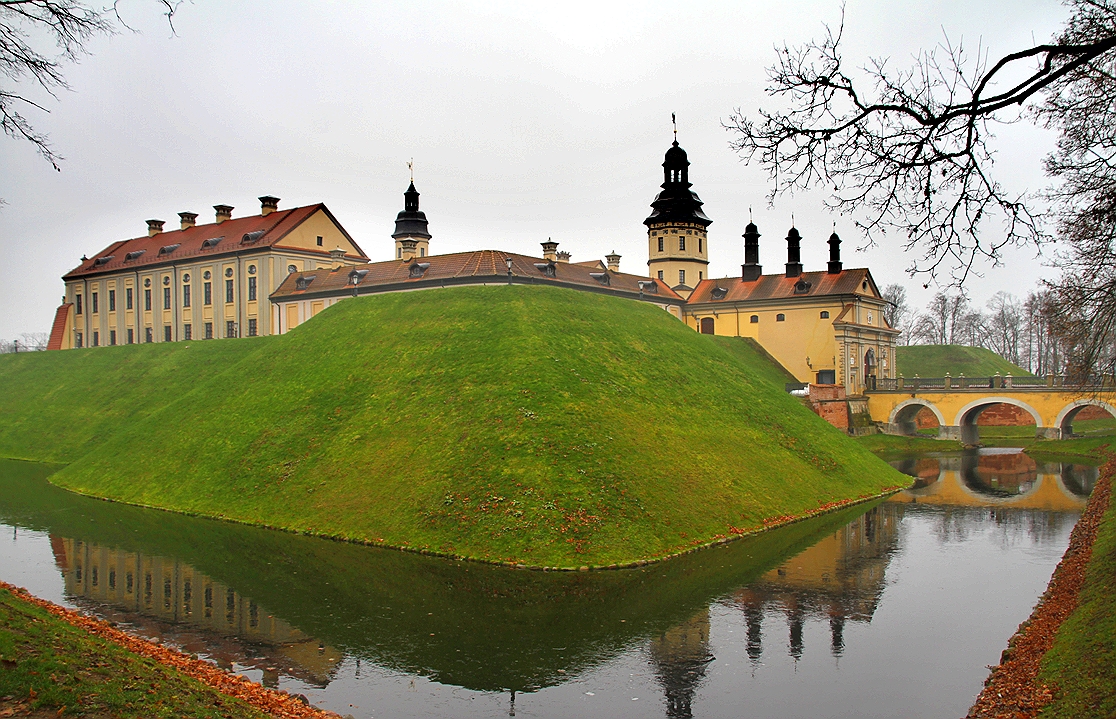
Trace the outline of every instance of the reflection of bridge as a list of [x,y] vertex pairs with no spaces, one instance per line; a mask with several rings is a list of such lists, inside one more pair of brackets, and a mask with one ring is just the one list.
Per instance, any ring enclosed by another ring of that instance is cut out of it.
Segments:
[[[974,445],[979,439],[977,420],[983,411],[997,404],[1013,405],[1030,414],[1036,424],[1036,437],[1057,439],[1072,435],[1072,423],[1079,412],[1087,406],[1101,407],[1116,418],[1116,394],[1111,386],[1092,388],[1051,387],[1049,379],[1035,378],[983,378],[979,386],[963,377],[947,378],[880,381],[877,389],[867,392],[869,412],[873,420],[885,426],[888,433],[911,435],[917,433],[916,415],[925,408],[935,414],[939,427],[939,438],[959,440]],[[1042,381],[1041,385],[1023,383]]]

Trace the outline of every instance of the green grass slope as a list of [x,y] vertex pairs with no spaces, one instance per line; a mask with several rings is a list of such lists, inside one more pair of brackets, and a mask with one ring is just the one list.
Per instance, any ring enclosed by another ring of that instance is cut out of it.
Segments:
[[989,350],[983,348],[954,345],[912,345],[896,347],[897,371],[905,377],[912,377],[917,374],[922,377],[943,377],[947,371],[953,378],[963,374],[967,377],[990,376],[995,374],[1019,376],[1031,376],[1029,372]]
[[182,394],[277,338],[253,338],[234,342],[189,342],[105,347],[74,351],[0,355],[0,457],[50,462],[73,462],[100,444],[126,424],[139,422],[166,405],[168,400]]
[[733,345],[699,335],[651,305],[560,289],[501,285],[393,294],[343,301],[289,334],[261,344],[237,363],[208,368],[205,381],[148,388],[166,406],[120,427],[118,433],[51,479],[58,484],[90,495],[303,531],[492,560],[551,566],[603,565],[660,556],[737,531],[761,527],[765,519],[800,514],[834,501],[864,496],[905,482],[899,474],[813,414],[771,380],[779,372],[744,343]]

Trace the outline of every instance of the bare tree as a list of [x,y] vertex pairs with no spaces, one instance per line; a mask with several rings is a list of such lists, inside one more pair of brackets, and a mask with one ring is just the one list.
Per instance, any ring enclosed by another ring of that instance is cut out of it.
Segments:
[[995,294],[987,303],[988,315],[984,318],[983,325],[984,332],[981,344],[1014,364],[1021,365],[1023,361],[1021,354],[1021,339],[1024,325],[1022,304],[1015,296],[1002,291]]
[[[54,99],[60,89],[68,89],[62,70],[64,65],[88,54],[88,44],[94,37],[111,34],[126,25],[118,13],[116,3],[101,8],[80,0],[0,0],[0,73],[8,82],[0,86],[0,127],[7,136],[31,142],[42,157],[57,170],[62,159],[49,143],[48,138],[37,130],[24,114],[30,107],[49,113],[45,106],[31,97],[26,85],[36,86]],[[157,0],[168,22],[171,23],[181,0]]]
[[22,333],[19,342],[19,347],[20,351],[45,351],[49,341],[49,333],[41,332],[35,332],[33,333]]
[[888,326],[901,332],[897,339],[898,344],[909,344],[909,322],[912,312],[907,300],[906,288],[897,283],[893,283],[885,287],[882,294],[884,300],[888,303],[883,310],[883,316]]

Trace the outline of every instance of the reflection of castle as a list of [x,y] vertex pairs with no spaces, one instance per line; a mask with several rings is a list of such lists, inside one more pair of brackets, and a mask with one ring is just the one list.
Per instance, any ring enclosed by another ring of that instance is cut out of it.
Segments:
[[656,674],[664,690],[666,698],[666,716],[670,719],[687,719],[692,716],[691,705],[697,688],[704,676],[707,665],[714,659],[709,649],[709,637],[710,625],[708,609],[704,609],[692,618],[652,639],[649,650]]
[[[153,632],[161,634],[170,627],[187,650],[191,650],[191,630],[199,630],[205,634],[204,646],[223,667],[235,662],[264,670],[264,684],[277,685],[279,665],[291,675],[318,686],[327,685],[341,655],[272,615],[253,601],[177,560],[122,551],[76,540],[52,536],[51,543],[57,566],[62,571],[67,595],[93,601],[105,614],[123,611],[122,619],[143,629],[145,634]],[[251,644],[250,649],[236,646],[240,642]],[[227,641],[214,643],[214,635]]]
[[843,630],[846,621],[870,621],[882,592],[886,566],[898,540],[899,517],[893,507],[882,504],[763,576],[758,581],[734,593],[733,602],[744,611],[747,630],[747,651],[750,658],[757,661],[762,653],[764,612],[775,610],[786,614],[788,625],[788,651],[796,660],[803,655],[803,625],[808,618],[827,619],[830,626],[832,655],[838,656],[844,651]]

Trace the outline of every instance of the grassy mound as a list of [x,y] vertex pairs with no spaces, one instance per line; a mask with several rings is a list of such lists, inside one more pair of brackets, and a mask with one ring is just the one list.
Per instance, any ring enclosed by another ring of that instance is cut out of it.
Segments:
[[917,374],[922,377],[942,377],[948,372],[953,378],[963,374],[967,377],[990,376],[995,374],[1019,376],[1032,376],[1029,372],[987,349],[955,345],[913,345],[896,347],[897,371],[905,377],[912,377]]
[[[123,501],[328,535],[486,559],[552,566],[600,565],[660,556],[836,501],[868,495],[905,482],[901,476],[783,392],[781,372],[744,343],[731,346],[697,334],[654,306],[560,289],[502,285],[346,299],[288,335],[253,345],[239,361],[177,375],[147,387],[148,398],[164,407],[119,425],[117,433],[52,479],[68,489]],[[205,351],[219,343],[194,343],[188,352]],[[65,352],[38,358],[46,365]]]

